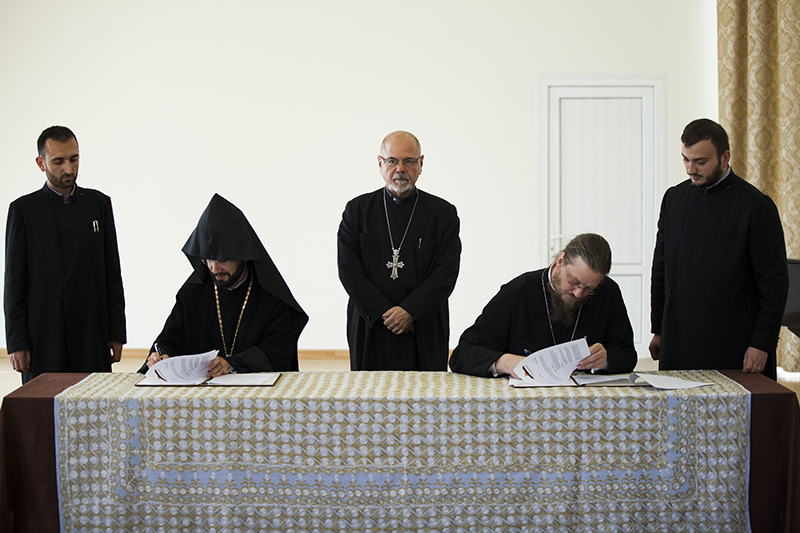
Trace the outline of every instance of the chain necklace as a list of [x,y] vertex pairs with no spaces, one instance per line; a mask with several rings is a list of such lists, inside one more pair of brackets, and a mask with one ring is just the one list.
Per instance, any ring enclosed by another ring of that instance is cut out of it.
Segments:
[[[557,343],[555,337],[553,328],[552,323],[548,300],[548,295],[547,291],[545,287],[545,273],[547,273],[549,279],[550,266],[542,273],[542,285],[544,297],[545,304],[547,312],[548,320],[548,325],[549,325],[554,347]],[[575,324],[570,341],[574,340],[575,335],[582,310],[582,306],[581,305],[576,319]]]
[[253,276],[251,275],[245,299],[242,306],[236,327],[235,332],[230,351],[228,352],[226,344],[220,307],[217,285],[214,283],[214,288],[217,312],[221,336],[223,344],[223,349],[226,357],[232,355],[245,308],[248,302],[253,284]]
[[404,268],[404,263],[399,260],[399,254],[405,239],[415,212],[420,195],[417,191],[417,196],[413,207],[411,215],[399,246],[396,249],[394,246],[391,228],[388,215],[388,210],[386,202],[386,193],[383,194],[383,200],[386,219],[390,242],[392,249],[392,260],[387,262],[386,267],[392,269],[390,277],[392,280],[399,278],[398,268]]

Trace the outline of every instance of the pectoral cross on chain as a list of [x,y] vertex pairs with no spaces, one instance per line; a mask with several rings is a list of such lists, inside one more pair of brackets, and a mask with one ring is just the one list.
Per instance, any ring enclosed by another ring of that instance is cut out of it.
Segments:
[[387,262],[386,267],[392,269],[392,272],[390,276],[391,279],[396,279],[399,277],[398,272],[398,268],[403,268],[405,264],[401,261],[399,261],[399,257],[400,249],[393,249],[393,256],[391,261]]

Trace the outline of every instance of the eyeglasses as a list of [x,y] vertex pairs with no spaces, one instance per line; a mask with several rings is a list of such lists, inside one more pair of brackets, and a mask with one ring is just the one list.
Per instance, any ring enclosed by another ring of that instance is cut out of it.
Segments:
[[421,157],[415,158],[405,158],[401,160],[392,157],[386,158],[379,156],[383,161],[385,165],[389,168],[393,168],[397,166],[402,160],[403,167],[411,167],[416,165],[419,161]]
[[[575,290],[580,290],[584,294],[590,296],[594,295],[597,288],[584,285],[580,281],[575,278],[568,272],[566,272],[566,280],[571,292]],[[565,264],[565,272],[567,266],[570,266]]]

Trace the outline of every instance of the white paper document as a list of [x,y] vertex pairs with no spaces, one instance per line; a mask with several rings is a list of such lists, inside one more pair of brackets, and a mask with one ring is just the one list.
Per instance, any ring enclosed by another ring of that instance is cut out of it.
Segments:
[[566,383],[554,383],[550,384],[546,383],[535,383],[508,376],[509,377],[508,385],[512,387],[519,388],[551,387],[577,387],[578,385],[571,379]]
[[528,356],[515,367],[514,372],[526,386],[573,386],[574,384],[570,379],[570,375],[576,368],[579,362],[590,355],[588,345],[585,338],[560,344],[540,350]]
[[213,350],[202,354],[188,355],[166,358],[156,363],[148,369],[144,379],[138,382],[136,386],[199,385],[206,381],[208,366],[218,354],[218,350]]
[[280,376],[279,372],[273,373],[249,373],[227,374],[219,376],[208,381],[206,385],[227,386],[273,386]]
[[655,388],[668,390],[693,388],[705,386],[710,386],[715,384],[708,382],[701,382],[691,381],[676,377],[663,375],[651,374],[631,374],[631,376],[636,376],[645,381]]
[[579,373],[572,376],[572,378],[579,386],[645,386],[650,385],[637,374],[585,374]]
[[642,374],[633,373],[629,374],[609,374],[603,375],[581,374],[574,374],[571,379],[581,386],[650,386],[654,388],[667,390],[692,388],[713,385],[713,383],[689,381],[678,377],[655,374]]

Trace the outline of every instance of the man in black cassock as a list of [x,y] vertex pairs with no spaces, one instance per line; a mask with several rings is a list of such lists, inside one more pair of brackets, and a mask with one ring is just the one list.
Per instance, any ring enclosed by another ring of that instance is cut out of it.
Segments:
[[126,337],[123,289],[115,226],[110,198],[99,191],[80,187],[76,183],[79,166],[79,149],[77,139],[71,130],[62,126],[53,126],[43,131],[38,140],[37,164],[47,179],[42,189],[19,198],[10,204],[6,232],[5,294],[4,299],[7,347],[12,367],[22,374],[23,383],[44,372],[111,372],[111,364],[120,361]]
[[595,234],[582,234],[573,238],[548,268],[523,274],[502,287],[499,293],[487,304],[474,324],[464,332],[450,359],[450,367],[455,372],[485,377],[516,376],[513,370],[528,353],[583,337],[588,340],[590,355],[579,363],[578,370],[597,370],[608,373],[625,373],[633,370],[637,361],[633,340],[633,332],[619,286],[607,275],[611,266],[611,250],[605,238]]
[[154,345],[146,363],[139,371],[144,372],[162,358],[157,350],[165,357],[195,354],[217,349],[220,355],[209,365],[208,376],[213,377],[228,373],[286,371],[298,371],[297,341],[309,318],[296,301],[258,237],[242,212],[230,202],[215,193],[182,250],[195,270],[177,293],[175,305]]
[[663,370],[712,369],[741,369],[745,372],[760,372],[776,380],[776,349],[788,288],[788,277],[784,236],[778,211],[772,200],[731,171],[728,135],[721,125],[708,119],[698,119],[687,125],[681,137],[683,160],[689,179],[667,190],[662,201],[652,268],[651,301],[651,325],[654,336],[650,344],[651,355]]
[[449,321],[448,298],[454,288],[458,274],[460,257],[459,221],[455,207],[446,201],[416,188],[415,184],[422,170],[424,157],[418,140],[409,132],[397,131],[386,136],[381,145],[378,165],[386,187],[351,200],[345,208],[338,233],[338,257],[339,277],[349,296],[347,330],[352,370],[446,370],[449,347]]

